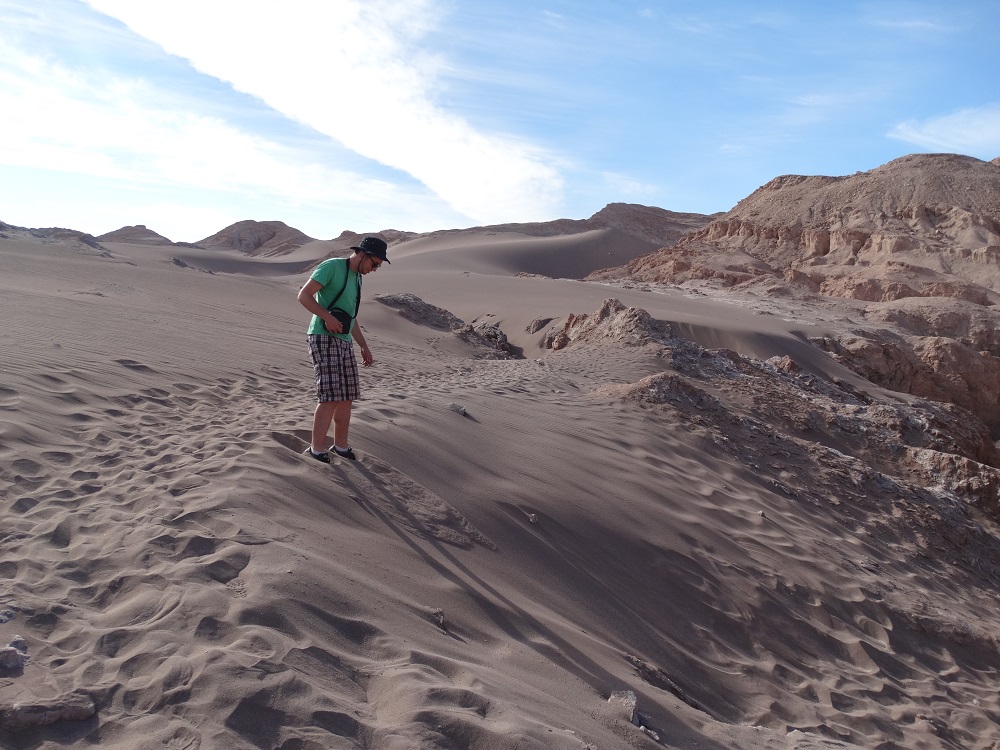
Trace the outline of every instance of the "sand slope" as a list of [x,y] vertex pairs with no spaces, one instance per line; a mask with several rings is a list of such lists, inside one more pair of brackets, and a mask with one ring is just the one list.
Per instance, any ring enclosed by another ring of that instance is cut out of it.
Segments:
[[[573,242],[560,237],[497,240],[486,236],[459,251],[447,240],[399,246],[391,267],[367,278],[361,315],[378,364],[363,374],[366,399],[356,405],[352,440],[362,459],[326,467],[303,457],[312,405],[303,312],[293,298],[304,277],[272,262],[194,248],[0,239],[0,369],[0,646],[23,635],[28,664],[0,676],[0,706],[90,704],[94,715],[0,734],[0,746],[15,748],[467,748],[993,748],[1000,741],[996,595],[1000,554],[995,519],[948,487],[923,482],[898,459],[898,452],[945,453],[943,445],[919,443],[906,419],[932,418],[937,408],[870,385],[807,341],[839,322],[806,306],[796,312],[662,290],[621,289],[563,279],[514,276],[518,257],[572,258]],[[470,324],[497,323],[526,358],[490,359],[479,341],[408,320],[374,295],[411,293]],[[557,351],[539,346],[572,315],[595,315],[609,296],[646,311],[670,331],[653,336],[614,315]],[[633,724],[607,698],[622,689],[636,693],[638,713]],[[795,375],[763,360],[788,355],[802,368]],[[198,270],[208,256],[231,265]]]

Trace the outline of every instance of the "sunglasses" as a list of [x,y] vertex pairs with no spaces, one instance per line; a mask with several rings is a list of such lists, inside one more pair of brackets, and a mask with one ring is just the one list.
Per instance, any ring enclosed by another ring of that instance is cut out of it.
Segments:
[[366,256],[373,265],[374,269],[378,269],[383,263],[382,259],[378,259],[373,256],[367,253]]

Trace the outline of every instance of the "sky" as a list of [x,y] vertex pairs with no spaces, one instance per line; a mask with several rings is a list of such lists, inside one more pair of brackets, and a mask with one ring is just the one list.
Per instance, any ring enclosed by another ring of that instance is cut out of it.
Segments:
[[197,242],[240,220],[282,221],[317,239],[394,229],[420,232],[503,223],[587,218],[611,202],[626,202],[704,214],[726,211],[769,180],[783,174],[849,175],[915,152],[953,152],[990,160],[1000,156],[1000,4],[994,0],[878,0],[828,3],[764,0],[132,0],[0,0],[0,220],[21,227],[66,227],[97,235],[140,223],[174,241]]

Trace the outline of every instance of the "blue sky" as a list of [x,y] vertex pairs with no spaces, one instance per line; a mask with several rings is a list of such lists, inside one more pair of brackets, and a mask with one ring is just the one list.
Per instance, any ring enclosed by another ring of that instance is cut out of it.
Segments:
[[957,152],[988,160],[1000,156],[1000,4],[993,0],[846,2],[631,0],[129,0],[0,0],[0,220],[28,227],[63,226],[97,234],[140,223],[176,241],[197,241],[241,219],[281,220],[317,238],[392,228],[416,231],[589,216],[613,201],[703,213],[722,211],[781,173],[848,175],[914,152]]

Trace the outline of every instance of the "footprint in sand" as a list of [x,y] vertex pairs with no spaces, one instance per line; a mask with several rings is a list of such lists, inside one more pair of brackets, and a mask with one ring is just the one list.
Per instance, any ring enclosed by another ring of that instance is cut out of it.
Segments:
[[247,590],[245,582],[239,578],[234,578],[224,585],[238,598],[242,599],[247,597]]

